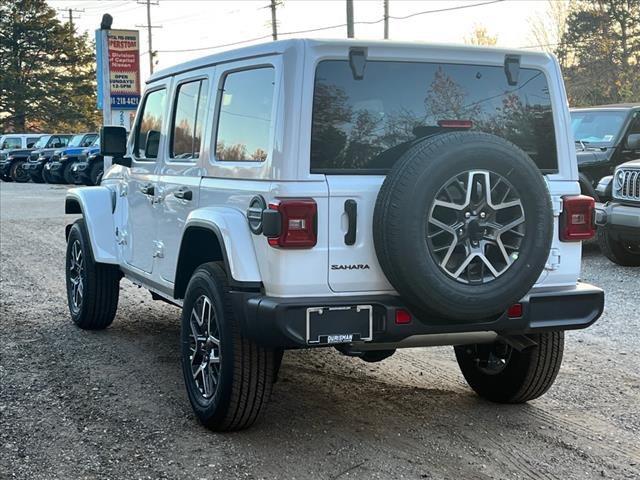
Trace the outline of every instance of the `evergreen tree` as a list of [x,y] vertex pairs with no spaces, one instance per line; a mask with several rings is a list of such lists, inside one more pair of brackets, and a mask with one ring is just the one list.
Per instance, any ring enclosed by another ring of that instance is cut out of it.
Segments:
[[71,131],[94,130],[100,122],[100,117],[95,107],[95,58],[93,46],[87,34],[77,35],[72,24],[62,24],[56,17],[56,12],[43,0],[0,0],[0,115],[1,129],[7,131]]
[[629,101],[640,101],[640,0],[581,0],[576,2],[567,20],[567,26],[557,53],[565,68],[565,80],[571,105],[580,106]]

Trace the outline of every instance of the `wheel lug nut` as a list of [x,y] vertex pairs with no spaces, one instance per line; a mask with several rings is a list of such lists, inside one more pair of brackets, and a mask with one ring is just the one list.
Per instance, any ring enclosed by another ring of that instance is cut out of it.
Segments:
[[481,212],[480,214],[480,218],[484,219],[485,217],[486,219],[486,214],[485,212]]
[[471,214],[471,213],[467,211],[465,214],[465,218],[470,218]]

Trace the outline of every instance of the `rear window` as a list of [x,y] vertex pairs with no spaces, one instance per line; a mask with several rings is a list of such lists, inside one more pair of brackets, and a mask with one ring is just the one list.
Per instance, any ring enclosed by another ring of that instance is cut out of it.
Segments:
[[441,130],[438,123],[454,120],[471,121],[472,130],[487,132],[509,140],[528,153],[541,170],[557,172],[557,156],[551,102],[546,79],[542,71],[533,69],[520,69],[518,85],[509,86],[502,66],[493,66],[377,61],[367,61],[363,79],[355,80],[347,60],[329,60],[318,63],[315,81],[311,146],[311,171],[315,173],[352,173],[357,169],[363,173],[381,173],[391,168],[398,157],[418,139]]

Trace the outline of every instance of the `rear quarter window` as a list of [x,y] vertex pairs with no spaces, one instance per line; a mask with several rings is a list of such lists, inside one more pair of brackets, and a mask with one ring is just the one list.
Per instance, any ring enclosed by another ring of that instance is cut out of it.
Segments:
[[491,133],[511,141],[525,151],[543,171],[557,171],[557,155],[551,101],[545,76],[542,71],[533,69],[520,69],[519,82],[514,86],[508,85],[503,67],[448,64],[381,61],[367,61],[363,79],[355,80],[347,60],[327,60],[319,63],[316,70],[314,96],[311,147],[311,171],[315,173],[352,173],[356,171],[376,173],[390,169],[401,154],[417,140],[438,131],[447,131],[438,127],[439,122],[450,120],[472,121],[472,130]]

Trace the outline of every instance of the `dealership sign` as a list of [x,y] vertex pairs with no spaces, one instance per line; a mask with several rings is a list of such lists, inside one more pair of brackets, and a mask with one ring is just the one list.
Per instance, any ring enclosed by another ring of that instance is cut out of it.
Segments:
[[101,29],[96,31],[97,86],[98,84],[97,107],[104,112],[104,125],[121,125],[129,129],[131,121],[131,115],[137,108],[140,98],[139,34],[138,30],[121,30]]

